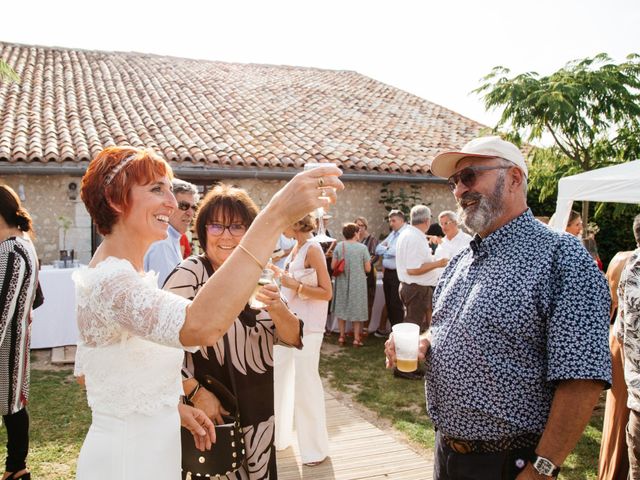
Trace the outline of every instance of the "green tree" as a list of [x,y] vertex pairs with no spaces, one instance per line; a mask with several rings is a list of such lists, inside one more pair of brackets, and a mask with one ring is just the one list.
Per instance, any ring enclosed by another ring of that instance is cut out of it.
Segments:
[[17,74],[4,60],[0,58],[0,82],[6,81],[11,82],[18,82],[21,80]]
[[[484,78],[481,86],[473,92],[482,95],[487,109],[503,108],[502,115],[494,130],[505,129],[510,138],[518,142],[532,142],[548,136],[554,141],[551,148],[532,148],[529,155],[535,167],[529,183],[539,189],[542,200],[555,190],[554,186],[560,177],[631,160],[637,158],[640,152],[640,55],[630,54],[623,63],[616,64],[605,53],[593,57],[569,62],[561,69],[547,76],[532,72],[511,76],[508,68],[496,67]],[[582,215],[586,224],[589,217],[589,202],[583,202]]]

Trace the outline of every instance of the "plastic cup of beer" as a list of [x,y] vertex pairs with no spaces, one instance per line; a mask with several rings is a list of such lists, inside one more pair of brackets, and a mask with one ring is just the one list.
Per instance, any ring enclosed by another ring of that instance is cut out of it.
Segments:
[[416,370],[418,366],[418,359],[420,327],[416,324],[410,323],[401,323],[393,326],[392,328],[396,354],[396,366],[399,371],[406,372],[412,372]]
[[253,309],[259,310],[265,307],[266,305],[255,298],[258,292],[262,286],[272,283],[274,283],[274,274],[273,270],[267,268],[263,270],[261,275],[255,288],[249,300],[249,306]]

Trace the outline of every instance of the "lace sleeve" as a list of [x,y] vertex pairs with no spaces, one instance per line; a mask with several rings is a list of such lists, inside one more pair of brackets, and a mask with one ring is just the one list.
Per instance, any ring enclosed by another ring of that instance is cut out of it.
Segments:
[[158,289],[154,277],[149,275],[142,277],[132,269],[120,268],[114,268],[103,271],[93,288],[91,294],[94,311],[101,312],[104,316],[105,320],[113,322],[128,332],[132,334],[153,342],[172,347],[183,348],[179,340],[179,334],[186,317],[186,309],[190,301],[171,293]]

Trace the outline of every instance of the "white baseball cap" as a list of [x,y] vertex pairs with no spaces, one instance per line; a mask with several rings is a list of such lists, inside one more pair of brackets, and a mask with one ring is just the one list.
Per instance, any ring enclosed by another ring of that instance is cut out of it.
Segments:
[[523,171],[526,177],[528,174],[528,169],[524,157],[519,149],[513,144],[503,140],[497,136],[488,136],[475,139],[467,143],[460,151],[439,153],[433,160],[431,164],[431,171],[434,175],[445,178],[448,178],[456,172],[456,166],[459,160],[466,157],[481,158],[494,158],[498,157],[506,160],[512,163]]

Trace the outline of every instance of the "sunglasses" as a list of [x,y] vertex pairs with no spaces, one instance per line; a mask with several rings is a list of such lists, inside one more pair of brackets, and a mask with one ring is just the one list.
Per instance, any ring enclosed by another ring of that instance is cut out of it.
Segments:
[[232,236],[237,237],[244,235],[246,233],[247,229],[246,225],[238,223],[227,225],[222,224],[218,223],[213,223],[211,224],[207,224],[206,227],[208,233],[214,236],[219,236],[223,235],[224,231],[227,229]]
[[179,201],[177,205],[178,207],[181,211],[186,211],[190,209],[192,209],[195,213],[197,210],[197,206],[188,202],[184,201]]
[[448,178],[448,185],[451,191],[453,192],[457,186],[458,182],[462,182],[462,184],[468,188],[472,188],[477,181],[478,172],[484,172],[499,169],[506,169],[513,168],[510,166],[477,166],[475,167],[466,167]]

